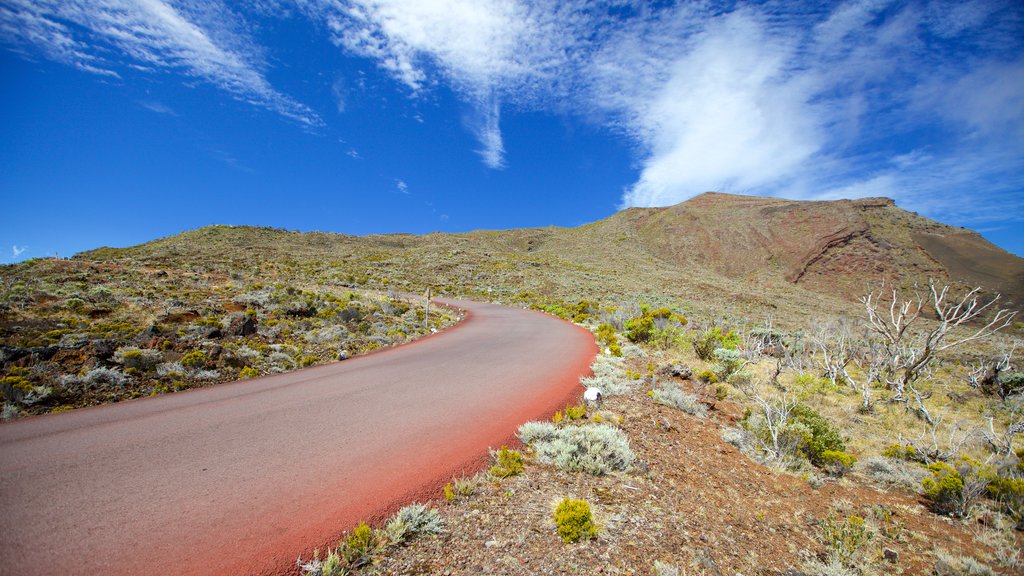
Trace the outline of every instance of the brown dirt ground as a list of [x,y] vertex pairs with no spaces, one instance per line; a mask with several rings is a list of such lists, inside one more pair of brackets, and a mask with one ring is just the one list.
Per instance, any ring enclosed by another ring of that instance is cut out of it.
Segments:
[[[391,551],[374,566],[362,569],[366,574],[652,574],[656,559],[680,567],[680,574],[782,574],[789,570],[802,570],[805,559],[824,556],[824,547],[817,541],[818,522],[834,511],[839,515],[861,514],[876,532],[864,558],[879,574],[932,574],[934,548],[977,558],[991,551],[976,539],[974,527],[932,514],[916,494],[875,488],[862,478],[829,479],[817,489],[800,477],[778,472],[754,462],[720,438],[721,430],[736,419],[737,405],[706,399],[714,408],[705,420],[653,403],[641,388],[626,396],[609,398],[603,408],[623,416],[622,424],[641,463],[634,472],[599,477],[570,473],[528,461],[524,475],[499,481],[483,477],[475,495],[439,505],[447,530],[442,536],[418,539]],[[566,497],[587,499],[602,530],[594,541],[563,545],[550,518],[556,503]],[[884,521],[870,509],[883,505],[893,516]],[[884,548],[900,554],[895,564],[881,559]]]

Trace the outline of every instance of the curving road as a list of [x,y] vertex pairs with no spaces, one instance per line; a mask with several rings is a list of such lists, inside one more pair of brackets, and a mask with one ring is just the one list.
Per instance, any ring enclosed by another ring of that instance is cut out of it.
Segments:
[[134,574],[277,574],[293,571],[296,554],[337,541],[339,534],[360,519],[379,518],[411,500],[437,497],[439,487],[454,474],[479,468],[488,448],[510,440],[520,422],[546,415],[579,394],[578,377],[586,373],[597,349],[590,333],[548,315],[486,304],[448,301],[467,310],[467,319],[452,329],[403,346],[342,362],[289,373],[147,399],[0,424],[0,574],[100,574],[114,576]]

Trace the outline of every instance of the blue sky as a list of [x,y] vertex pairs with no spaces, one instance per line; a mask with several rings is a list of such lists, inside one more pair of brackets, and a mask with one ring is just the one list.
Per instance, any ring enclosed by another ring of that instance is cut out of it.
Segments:
[[606,217],[621,207],[671,205],[708,190],[803,199],[890,196],[901,206],[944,222],[976,229],[1003,248],[1024,256],[1024,6],[1019,1],[798,3],[461,0],[0,0],[0,190],[4,207],[0,241],[0,262],[141,242],[210,223],[247,224],[348,233],[459,231],[553,225],[574,226]]

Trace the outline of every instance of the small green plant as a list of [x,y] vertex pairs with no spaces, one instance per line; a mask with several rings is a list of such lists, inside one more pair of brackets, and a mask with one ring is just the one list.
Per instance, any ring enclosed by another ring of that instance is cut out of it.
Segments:
[[585,500],[573,500],[565,497],[557,506],[553,516],[559,535],[565,543],[572,543],[581,540],[594,538],[597,534],[597,528],[594,523],[589,505]]
[[563,415],[561,411],[556,411],[552,417],[552,422],[556,424],[558,424],[562,422],[564,418],[563,419]]
[[340,541],[338,553],[348,566],[356,568],[369,564],[376,553],[383,545],[382,538],[377,534],[364,522],[360,521],[356,528]]
[[584,419],[586,412],[586,407],[583,403],[575,406],[566,406],[565,411],[564,409],[565,416],[569,421]]
[[716,384],[719,380],[716,374],[711,370],[705,370],[697,375],[697,379],[707,384]]
[[883,456],[899,460],[915,461],[919,461],[920,459],[914,447],[910,445],[903,445],[894,443],[885,448],[882,453]]
[[315,356],[308,355],[302,357],[300,363],[301,367],[308,367],[317,364],[318,360]]
[[819,540],[826,548],[830,561],[838,562],[845,566],[850,565],[858,551],[872,539],[874,534],[865,525],[864,519],[857,515],[852,515],[844,520],[835,518],[835,514],[831,514],[819,523]]
[[740,337],[731,331],[724,333],[720,327],[713,327],[694,338],[693,343],[694,351],[699,358],[705,361],[710,361],[714,356],[715,349],[724,348],[730,350],[734,350],[740,345]]
[[523,459],[521,453],[515,450],[511,450],[506,446],[502,446],[500,450],[495,453],[495,464],[489,468],[488,473],[492,476],[499,478],[505,478],[521,474],[524,470]]
[[242,368],[239,374],[240,379],[249,379],[258,376],[258,371],[251,367],[246,366]]
[[384,532],[392,544],[400,544],[414,537],[422,535],[433,535],[440,534],[443,529],[443,521],[436,509],[428,508],[425,504],[415,503],[404,507],[385,525]]
[[184,355],[181,359],[180,363],[185,367],[194,369],[203,367],[207,363],[208,359],[205,353],[200,350],[195,350]]
[[449,481],[443,488],[443,494],[446,501],[450,502],[454,501],[456,497],[453,485]]

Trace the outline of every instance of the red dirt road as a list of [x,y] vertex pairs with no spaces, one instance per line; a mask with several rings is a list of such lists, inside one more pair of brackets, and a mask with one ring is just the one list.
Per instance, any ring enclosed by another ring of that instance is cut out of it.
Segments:
[[454,301],[469,311],[466,321],[442,333],[391,350],[300,371],[157,397],[0,424],[0,574],[100,574],[113,576],[135,574],[292,574],[297,553],[337,541],[340,533],[362,519],[377,518],[414,499],[435,498],[450,476],[479,466],[487,450],[509,440],[520,423],[550,413],[581,392],[577,378],[586,373],[597,349],[588,332],[547,315],[485,304]]

